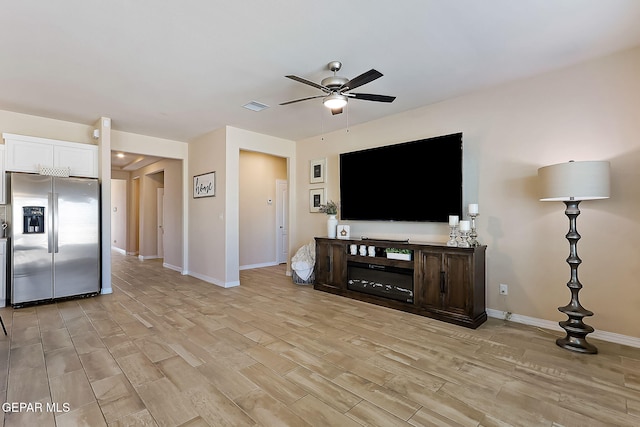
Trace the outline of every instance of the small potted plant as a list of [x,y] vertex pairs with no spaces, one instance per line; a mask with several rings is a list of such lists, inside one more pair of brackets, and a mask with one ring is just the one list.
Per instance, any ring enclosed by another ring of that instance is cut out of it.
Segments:
[[320,205],[319,211],[325,213],[329,216],[327,223],[327,234],[329,238],[336,238],[336,232],[338,221],[336,218],[338,208],[336,203],[330,200],[326,204]]
[[410,261],[412,256],[412,251],[409,249],[387,248],[386,250],[385,248],[386,256],[389,259],[405,260]]
[[338,210],[337,205],[336,203],[330,200],[325,204],[320,205],[320,209],[319,207],[320,212],[326,213],[328,215],[336,215]]

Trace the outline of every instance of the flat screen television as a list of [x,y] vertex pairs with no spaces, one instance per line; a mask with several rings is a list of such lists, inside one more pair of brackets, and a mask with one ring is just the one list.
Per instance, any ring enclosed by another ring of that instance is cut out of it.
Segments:
[[434,222],[448,222],[448,215],[458,215],[462,218],[462,176],[463,154],[462,133],[453,134],[340,154],[340,219],[345,220]]

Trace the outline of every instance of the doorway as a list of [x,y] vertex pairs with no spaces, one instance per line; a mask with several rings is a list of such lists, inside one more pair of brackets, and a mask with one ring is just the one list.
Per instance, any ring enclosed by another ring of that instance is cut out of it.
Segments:
[[[287,261],[288,241],[288,190],[287,185],[288,171],[286,158],[258,152],[240,150],[239,165],[239,264],[240,270],[276,265]],[[282,196],[287,193],[287,197]]]

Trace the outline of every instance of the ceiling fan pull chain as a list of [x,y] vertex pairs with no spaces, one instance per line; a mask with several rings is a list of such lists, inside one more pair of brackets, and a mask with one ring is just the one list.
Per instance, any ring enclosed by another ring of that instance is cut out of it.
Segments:
[[350,110],[348,105],[344,107],[346,107],[346,133],[349,133],[349,110]]
[[324,113],[321,109],[320,113],[321,121],[321,133],[320,131],[321,136],[321,140],[324,141],[324,117],[323,113]]

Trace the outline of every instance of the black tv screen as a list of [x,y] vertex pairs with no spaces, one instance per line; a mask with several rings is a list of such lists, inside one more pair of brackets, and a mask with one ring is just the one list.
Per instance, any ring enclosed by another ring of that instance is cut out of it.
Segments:
[[340,216],[342,220],[362,220],[432,222],[448,222],[448,215],[462,215],[462,132],[432,138],[340,154]]

